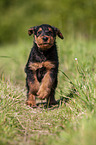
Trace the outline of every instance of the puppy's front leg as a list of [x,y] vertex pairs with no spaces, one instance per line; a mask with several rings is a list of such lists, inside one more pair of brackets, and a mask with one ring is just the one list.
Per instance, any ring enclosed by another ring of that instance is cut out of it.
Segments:
[[51,74],[55,73],[53,74],[57,73],[55,71],[56,66],[56,62],[44,61],[46,62],[42,62],[42,66],[45,67],[47,71],[46,74],[45,73],[43,80],[42,78],[42,82],[38,92],[37,91],[38,98],[43,99],[48,98],[50,93],[52,89],[53,83],[54,83],[56,78],[54,77],[56,77],[55,74],[53,78]]
[[38,64],[36,63],[30,63],[28,67],[29,67],[27,70],[27,80],[26,78],[28,91],[27,94],[27,99],[26,104],[31,106],[32,107],[37,107],[36,104],[36,102],[35,97],[37,92],[38,92],[40,85],[39,81],[37,80],[36,71],[37,67],[38,69]]
[[38,98],[43,99],[48,98],[49,95],[51,91],[52,85],[54,81],[51,77],[50,75],[50,71],[49,69],[42,80],[42,82],[38,92],[37,91]]

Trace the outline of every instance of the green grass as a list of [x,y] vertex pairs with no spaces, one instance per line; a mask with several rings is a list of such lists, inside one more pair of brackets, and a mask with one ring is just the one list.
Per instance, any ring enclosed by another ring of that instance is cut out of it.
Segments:
[[[58,86],[56,90],[56,97],[59,101],[59,105],[45,108],[42,104],[38,109],[33,109],[25,105],[26,95],[25,80],[24,67],[28,57],[32,43],[30,38],[30,42],[18,42],[18,44],[14,44],[7,46],[2,46],[0,49],[0,77],[1,75],[0,84],[0,145],[14,144],[23,145],[28,144],[45,145],[64,145],[62,144],[69,145],[91,145],[89,144],[96,145],[96,136],[95,138],[96,130],[96,52],[95,45],[96,47],[96,42],[92,40],[87,40],[79,36],[79,38],[74,38],[70,37],[64,40],[64,41],[57,39],[58,51],[60,64],[59,69],[58,82]],[[41,102],[39,99],[37,102]]]

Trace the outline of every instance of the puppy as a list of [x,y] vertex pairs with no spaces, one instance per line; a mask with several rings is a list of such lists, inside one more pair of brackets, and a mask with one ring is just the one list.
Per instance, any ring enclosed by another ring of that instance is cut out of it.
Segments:
[[29,36],[34,35],[34,39],[33,46],[30,53],[28,61],[25,68],[26,78],[27,95],[27,99],[26,104],[31,106],[32,107],[37,107],[36,104],[36,95],[39,99],[43,99],[42,100],[46,98],[48,103],[51,105],[54,104],[56,104],[55,96],[55,90],[57,86],[57,82],[58,66],[59,65],[58,58],[56,43],[56,36],[57,36],[62,39],[63,39],[63,36],[59,29],[56,28],[47,24],[42,24],[42,25],[31,27],[28,31]]

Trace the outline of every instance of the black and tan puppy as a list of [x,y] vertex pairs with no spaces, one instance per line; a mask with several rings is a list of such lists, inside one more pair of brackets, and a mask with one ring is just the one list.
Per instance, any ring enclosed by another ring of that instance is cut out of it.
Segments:
[[47,24],[43,24],[38,26],[32,27],[28,30],[28,34],[31,35],[33,34],[34,36],[34,42],[33,47],[31,50],[28,61],[26,65],[25,70],[27,76],[26,79],[27,95],[27,99],[26,104],[31,106],[32,107],[36,107],[36,100],[35,102],[36,96],[41,99],[45,99],[46,98],[50,105],[51,104],[56,104],[55,97],[55,89],[57,85],[58,63],[58,57],[56,45],[56,35],[58,35],[62,40],[63,38],[63,36],[59,29],[56,28]]

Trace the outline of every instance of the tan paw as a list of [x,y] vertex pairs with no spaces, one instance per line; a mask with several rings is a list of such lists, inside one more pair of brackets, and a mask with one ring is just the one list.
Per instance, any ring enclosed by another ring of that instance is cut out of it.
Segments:
[[49,88],[44,89],[46,90],[42,89],[41,89],[37,92],[38,98],[43,100],[44,99],[48,97],[50,90]]
[[31,101],[27,100],[26,103],[26,105],[28,105],[33,108],[37,108],[37,106],[35,102],[36,101]]

